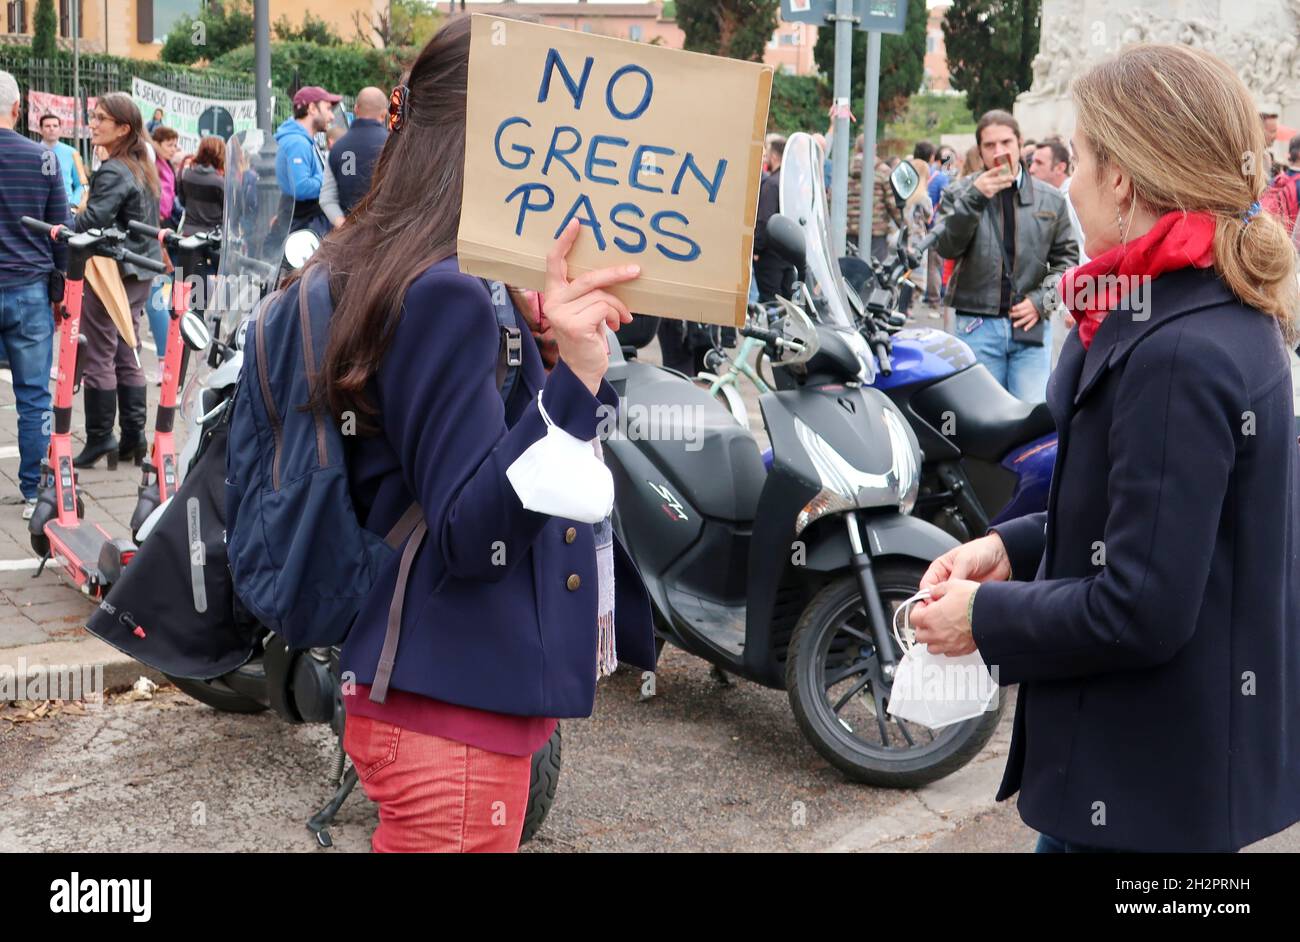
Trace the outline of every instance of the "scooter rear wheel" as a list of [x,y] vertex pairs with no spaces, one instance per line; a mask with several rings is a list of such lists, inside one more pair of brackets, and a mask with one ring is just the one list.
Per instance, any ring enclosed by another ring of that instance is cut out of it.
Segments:
[[219,711],[244,714],[252,714],[264,711],[267,707],[263,704],[231,689],[219,679],[204,681],[167,675],[168,679],[189,696]]
[[[888,685],[883,683],[856,577],[846,573],[830,582],[817,593],[802,614],[791,637],[787,660],[787,691],[797,723],[819,753],[852,780],[877,786],[910,788],[922,786],[953,773],[974,758],[991,737],[1002,714],[1004,698],[998,697],[998,707],[971,719],[934,731],[887,714]],[[914,593],[926,569],[922,563],[888,561],[875,564],[874,573],[886,617],[891,618],[897,605]],[[891,637],[897,658],[902,654]]]

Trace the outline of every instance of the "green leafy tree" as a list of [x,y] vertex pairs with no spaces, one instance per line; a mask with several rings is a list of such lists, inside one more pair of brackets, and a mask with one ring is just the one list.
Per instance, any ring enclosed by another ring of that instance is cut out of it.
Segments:
[[791,75],[776,73],[773,78],[767,130],[788,136],[798,130],[819,129],[825,127],[832,92],[821,77],[814,75]]
[[761,61],[767,43],[778,26],[779,0],[675,0],[675,20],[685,35],[685,49],[750,61]]
[[160,55],[161,61],[187,65],[203,60],[210,61],[237,47],[253,41],[253,15],[249,0],[211,0],[196,18],[182,16],[166,36]]
[[992,109],[1010,109],[1019,93],[1028,90],[1032,82],[1031,62],[1039,50],[1041,0],[955,0],[946,15],[943,27],[951,81],[954,88],[966,92],[967,107],[975,118]]
[[358,40],[376,48],[412,46],[423,47],[443,23],[444,15],[428,0],[391,0],[386,8],[380,8],[365,14],[354,12],[352,18]]
[[50,61],[56,58],[58,50],[57,43],[57,17],[54,0],[39,0],[34,15],[32,48],[34,58]]
[[[903,34],[886,34],[882,36],[880,78],[878,101],[878,122],[892,120],[906,110],[909,97],[920,88],[924,75],[924,61],[928,12],[925,0],[909,0]],[[867,32],[853,29],[851,95],[855,114],[861,114],[865,95],[865,68],[867,49]],[[833,78],[834,62],[834,29],[828,26],[819,29],[814,54],[818,67],[828,79]]]
[[[297,41],[285,43],[271,43],[271,74],[273,86],[288,89],[294,85],[296,76],[302,84],[320,85],[331,91],[352,94],[364,86],[390,87],[396,83],[404,68],[417,50],[409,49],[375,49],[358,45],[323,46],[315,43]],[[212,63],[216,68],[251,75],[254,65],[254,46],[249,44],[226,53]]]
[[285,15],[281,15],[272,26],[272,31],[276,40],[283,42],[298,41],[312,42],[324,46],[342,45],[342,38],[334,32],[327,22],[307,11],[304,15],[301,25],[294,27]]

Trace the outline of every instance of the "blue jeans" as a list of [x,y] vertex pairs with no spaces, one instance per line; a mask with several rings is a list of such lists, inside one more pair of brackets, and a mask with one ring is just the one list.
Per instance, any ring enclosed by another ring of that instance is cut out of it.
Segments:
[[1041,402],[1045,400],[1047,380],[1050,372],[1051,328],[1050,322],[1045,325],[1043,346],[1027,344],[1013,338],[1013,328],[1009,317],[983,317],[956,313],[954,333],[970,346],[978,361],[990,371],[1000,384],[1018,398],[1028,402]]
[[0,289],[0,338],[11,369],[18,416],[18,437],[20,457],[19,478],[23,498],[31,499],[37,497],[41,462],[48,450],[50,425],[52,421],[50,383],[54,331],[46,276],[26,285]]
[[165,274],[156,277],[151,287],[146,310],[150,327],[154,340],[157,357],[161,361],[165,355],[172,303],[172,277]]

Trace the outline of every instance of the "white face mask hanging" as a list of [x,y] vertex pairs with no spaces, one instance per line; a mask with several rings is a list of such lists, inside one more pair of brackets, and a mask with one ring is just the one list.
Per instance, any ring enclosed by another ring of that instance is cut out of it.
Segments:
[[977,716],[996,707],[998,687],[978,651],[958,657],[930,653],[925,645],[915,643],[915,635],[910,623],[910,609],[917,602],[930,599],[930,592],[923,591],[905,600],[893,614],[893,634],[904,654],[896,668],[887,709],[892,716],[934,729],[939,729]]
[[537,402],[539,411],[547,427],[547,434],[527,448],[506,470],[507,478],[525,508],[536,512],[590,524],[598,523],[610,514],[615,499],[612,474],[597,454],[595,441],[582,441],[555,425],[542,406],[540,391]]

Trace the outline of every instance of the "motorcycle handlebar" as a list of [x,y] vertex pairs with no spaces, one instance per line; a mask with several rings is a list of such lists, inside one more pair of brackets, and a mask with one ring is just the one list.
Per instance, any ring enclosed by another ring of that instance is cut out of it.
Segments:
[[740,329],[740,333],[745,336],[760,340],[766,343],[777,344],[780,340],[780,336],[775,332],[761,328],[750,326],[745,326]]

